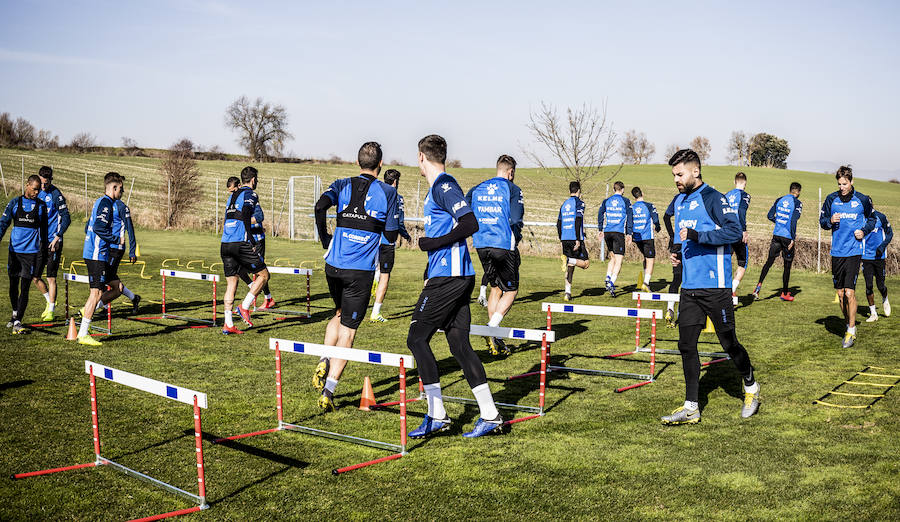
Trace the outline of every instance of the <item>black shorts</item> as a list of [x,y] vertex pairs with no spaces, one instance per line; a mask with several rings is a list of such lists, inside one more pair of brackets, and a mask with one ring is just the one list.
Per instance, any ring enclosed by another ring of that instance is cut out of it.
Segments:
[[108,265],[106,261],[88,259],[84,259],[87,269],[90,288],[95,289],[105,290],[107,286],[107,278],[106,273]]
[[580,260],[588,260],[588,252],[584,240],[580,240],[579,248],[575,251],[574,247],[576,242],[575,240],[561,240],[563,255],[568,258],[572,258]]
[[517,291],[519,283],[519,274],[520,256],[518,250],[509,250],[497,248],[480,248],[476,249],[485,274],[485,278],[492,287],[499,287],[504,291]]
[[39,277],[41,273],[43,265],[43,258],[41,253],[17,253],[9,250],[8,265],[8,273],[10,277],[18,277],[30,280],[35,277]]
[[860,267],[861,255],[846,257],[836,257],[832,256],[831,260],[834,288],[837,289],[855,289]]
[[779,236],[773,236],[771,241],[768,255],[771,260],[780,253],[784,261],[792,261],[795,253],[794,246],[788,247],[793,240]]
[[738,267],[746,269],[748,266],[749,257],[748,254],[748,245],[739,240],[738,242],[732,243],[731,245]]
[[46,268],[46,277],[51,278],[57,278],[62,257],[63,249],[63,240],[61,237],[58,242],[56,251],[47,251]]
[[436,277],[430,278],[421,293],[411,318],[412,322],[448,330],[450,328],[459,328],[468,331],[471,324],[470,301],[475,282],[474,276],[458,277]]
[[393,269],[395,257],[395,246],[393,245],[383,244],[379,246],[379,256],[378,260],[380,273],[390,273]]
[[654,240],[640,240],[634,242],[643,255],[645,259],[651,259],[655,258],[655,244]]
[[248,273],[253,274],[258,273],[267,267],[261,256],[254,251],[249,242],[242,241],[240,242],[233,242],[221,243],[220,249],[220,253],[223,264],[223,269],[225,277],[237,276],[240,268],[245,269]]
[[110,282],[120,280],[117,271],[121,261],[125,253],[124,249],[114,249],[110,248],[106,270],[106,281]]
[[358,328],[364,318],[370,299],[372,283],[374,278],[374,271],[343,269],[336,268],[326,263],[325,268],[326,279],[330,294],[335,304],[336,309],[341,310],[341,316],[340,323],[345,326],[354,330]]
[[624,255],[625,251],[625,234],[620,232],[604,232],[604,239],[608,250],[613,254]]
[[731,288],[695,289],[686,289],[682,288],[680,292],[679,311],[679,326],[701,326],[706,324],[706,318],[709,317],[718,333],[728,332],[734,330],[734,310],[732,292]]

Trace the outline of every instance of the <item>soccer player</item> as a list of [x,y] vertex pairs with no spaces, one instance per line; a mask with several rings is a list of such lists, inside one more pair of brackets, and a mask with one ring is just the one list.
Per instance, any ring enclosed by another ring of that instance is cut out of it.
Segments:
[[[258,245],[257,251],[261,259],[265,262],[265,230],[263,224],[265,218],[263,210],[258,199],[257,200],[251,222],[250,234],[254,237]],[[265,302],[257,309],[264,310],[270,309],[275,307],[275,302],[270,290],[268,279],[262,286]],[[249,273],[248,275],[245,268],[241,271],[249,278]]]
[[621,267],[626,247],[632,240],[632,217],[629,200],[623,197],[625,185],[620,181],[616,181],[613,186],[614,194],[603,201],[598,212],[598,224],[600,228],[599,237],[601,241],[606,241],[606,246],[610,254],[610,260],[607,267],[606,282],[606,289],[612,297],[616,296],[615,282]]
[[[388,287],[395,256],[395,243],[390,241],[382,234],[379,248],[378,263],[379,273],[375,299],[370,318],[372,322],[387,322],[380,312]],[[411,238],[405,227],[404,216],[405,211],[403,198],[398,192],[398,234],[409,242]],[[384,183],[397,190],[401,173],[395,169],[388,169],[384,174]]]
[[41,189],[37,197],[47,205],[48,215],[48,234],[49,244],[47,256],[45,260],[47,283],[40,278],[40,273],[34,280],[34,284],[43,295],[47,303],[46,307],[41,317],[42,321],[53,321],[54,317],[57,292],[57,276],[63,250],[63,236],[71,222],[66,200],[57,187],[52,184],[53,174],[52,168],[48,166],[42,166],[39,170],[38,175],[41,181]]
[[736,297],[736,291],[744,275],[748,265],[749,257],[748,247],[749,237],[747,230],[747,222],[746,215],[752,197],[745,191],[747,180],[746,174],[742,172],[738,172],[735,176],[734,181],[735,188],[725,194],[731,208],[737,211],[739,221],[742,228],[742,236],[740,240],[731,245],[737,260],[737,266],[732,283],[732,295]]
[[102,294],[107,287],[107,267],[110,257],[110,245],[118,241],[112,230],[113,213],[116,199],[121,196],[123,185],[117,173],[111,172],[104,177],[105,193],[94,202],[85,227],[85,236],[83,250],[83,257],[88,273],[90,293],[86,302],[82,309],[82,317],[77,339],[80,345],[99,346],[103,344],[90,336],[90,324],[94,313]]
[[[382,234],[392,243],[398,238],[399,216],[397,190],[376,178],[381,171],[383,154],[380,144],[366,141],[358,151],[359,177],[337,179],[322,195],[315,206],[315,218],[322,246],[327,249],[325,256],[325,274],[330,294],[335,304],[335,314],[326,327],[324,344],[329,346],[352,347],[357,330],[365,316],[370,297]],[[312,379],[313,386],[322,392],[317,403],[324,412],[334,410],[333,396],[347,360],[323,357],[318,363]],[[333,237],[328,232],[326,223],[327,211],[332,205],[337,207],[337,218]]]
[[410,437],[419,438],[449,429],[451,422],[444,407],[437,363],[430,346],[431,338],[438,329],[443,329],[451,352],[461,367],[480,410],[480,416],[472,431],[465,433],[464,437],[477,437],[502,431],[504,424],[493,400],[483,365],[470,344],[469,335],[471,318],[469,304],[471,294],[475,284],[474,270],[466,245],[466,238],[479,230],[478,221],[465,199],[462,190],[454,178],[444,171],[448,145],[442,137],[430,134],[418,142],[418,162],[420,171],[430,185],[424,204],[425,237],[419,238],[419,248],[428,253],[427,281],[414,309],[407,340],[407,345],[415,358],[417,367],[424,386],[428,411],[420,426],[410,432]]
[[585,204],[580,198],[582,192],[579,181],[572,181],[569,185],[570,196],[560,207],[557,223],[558,234],[562,247],[565,275],[565,284],[564,301],[571,301],[571,287],[575,267],[586,269],[590,266],[587,248],[585,244],[584,221]]
[[735,330],[735,318],[731,292],[731,274],[730,245],[740,239],[742,231],[735,211],[724,196],[702,181],[700,159],[695,151],[683,148],[675,153],[669,161],[676,184],[682,194],[676,197],[674,219],[682,244],[683,281],[680,294],[679,333],[678,347],[682,357],[686,393],[685,404],[660,420],[665,425],[694,424],[700,422],[699,395],[700,362],[697,347],[697,341],[708,317],[712,320],[720,343],[742,376],[745,395],[740,417],[745,418],[755,415],[759,406],[759,389],[747,351],[738,341]]
[[225,309],[225,321],[222,334],[243,334],[233,325],[233,315],[234,301],[241,267],[256,276],[244,300],[236,309],[245,323],[252,328],[250,308],[269,279],[269,273],[259,253],[259,245],[250,231],[252,227],[252,217],[258,202],[258,197],[255,191],[258,181],[258,172],[256,168],[248,166],[241,170],[241,186],[232,192],[226,203],[225,214],[220,250],[227,285],[224,299]]
[[[663,221],[669,235],[669,242],[670,260],[672,264],[673,278],[669,286],[669,293],[676,293],[680,291],[682,280],[682,259],[681,250],[682,244],[679,234],[675,233],[672,222],[675,212],[675,204],[683,191],[680,187],[679,194],[672,200],[664,213]],[[667,327],[672,328],[676,327],[675,320],[675,303],[670,300],[667,304],[667,308],[664,316]]]
[[792,182],[789,189],[789,193],[775,201],[767,216],[770,221],[774,222],[773,236],[771,241],[767,260],[763,266],[757,284],[753,293],[754,300],[758,300],[763,281],[780,251],[783,258],[784,266],[782,285],[781,300],[786,301],[794,301],[794,296],[789,293],[790,272],[795,252],[796,226],[802,212],[802,202],[798,199],[802,188],[799,182]]
[[[137,244],[129,207],[121,200],[124,191],[119,191],[115,197],[112,216],[112,233],[118,240],[110,245],[109,258],[107,265],[106,278],[109,289],[102,294],[97,306],[97,311],[110,306],[112,301],[120,295],[124,295],[132,301],[133,313],[137,314],[141,297],[135,294],[122,283],[117,272],[120,263],[125,251],[125,236],[127,232],[129,245],[129,260],[132,264],[136,262],[136,252]],[[123,176],[117,174],[120,182],[124,188],[125,180]]]
[[857,301],[855,290],[863,248],[863,239],[874,230],[876,223],[871,198],[855,190],[852,183],[853,177],[851,166],[841,166],[835,174],[839,190],[828,195],[822,205],[819,221],[823,229],[832,230],[831,261],[834,287],[837,291],[842,312],[847,322],[847,330],[842,342],[842,348],[853,347],[856,339],[856,319]]
[[650,292],[649,286],[655,261],[655,239],[654,232],[658,233],[661,229],[658,213],[654,205],[643,200],[642,190],[638,187],[633,187],[631,192],[636,202],[631,206],[633,226],[633,239],[635,244],[641,252],[644,258],[643,263],[643,275],[641,291]]
[[[517,246],[522,237],[524,206],[521,189],[514,183],[516,164],[514,157],[504,154],[499,157],[496,164],[496,176],[482,182],[469,190],[465,197],[467,203],[480,225],[473,236],[473,243],[479,256],[486,277],[491,287],[487,305],[489,319],[488,326],[497,327],[511,307],[518,292],[520,257]],[[485,337],[491,354],[495,356],[502,354],[509,355],[510,351],[501,338]]]
[[[239,177],[235,176],[231,176],[227,179],[226,186],[226,190],[229,195],[233,193],[239,189],[241,185],[241,181]],[[249,273],[244,268],[239,268],[238,273],[239,279],[245,283],[248,287],[252,286],[253,281],[250,277]],[[251,226],[254,220],[251,217]]]
[[47,206],[38,196],[41,186],[41,181],[38,175],[30,175],[26,182],[24,194],[9,201],[0,219],[0,240],[9,227],[13,227],[10,234],[8,264],[9,286],[9,293],[12,315],[7,327],[12,329],[13,334],[27,333],[21,322],[28,303],[28,295],[31,282],[41,274],[43,261],[48,249],[48,215]]
[[876,221],[875,228],[864,238],[864,249],[862,257],[862,270],[866,287],[866,295],[871,313],[865,322],[873,322],[879,319],[874,301],[873,277],[883,300],[883,312],[886,317],[890,317],[891,309],[887,294],[887,288],[885,284],[885,269],[886,249],[893,237],[892,227],[884,214],[877,210],[873,211]]

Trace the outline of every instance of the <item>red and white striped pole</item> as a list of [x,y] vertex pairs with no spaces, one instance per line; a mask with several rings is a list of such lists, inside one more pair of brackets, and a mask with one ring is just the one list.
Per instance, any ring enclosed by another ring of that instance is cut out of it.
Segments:
[[201,416],[200,409],[198,405],[198,398],[194,394],[194,417],[195,435],[197,470],[199,493],[202,508],[206,503],[205,498],[206,497],[205,484],[205,472],[202,445],[202,439]]
[[[641,319],[639,313],[636,319],[635,342],[635,352],[638,352],[640,347],[640,331]],[[640,293],[638,296],[636,308],[640,311],[641,305]]]
[[276,340],[275,353],[276,369],[275,373],[276,375],[276,401],[277,419],[279,422],[279,429],[283,419],[282,387],[281,366],[281,360],[279,343]]
[[162,315],[164,316],[166,313],[166,277],[164,273],[162,276]]
[[[546,329],[548,332],[551,331],[552,319],[551,312],[551,308],[549,304],[548,303],[547,314],[547,322]],[[547,351],[547,356],[549,362],[549,355],[550,357],[549,350],[550,352],[549,345],[548,344]]]
[[311,306],[310,275],[311,274],[307,273],[306,278],[307,300],[307,314],[308,318],[311,317]]
[[217,282],[213,280],[212,302],[212,306],[213,326],[216,326],[217,312]]
[[107,304],[107,327],[108,335],[112,335],[111,322],[111,314],[112,304],[111,302]]
[[650,372],[651,380],[654,380],[655,374],[655,354],[656,344],[656,313],[654,312],[651,319],[651,349],[650,368]]
[[401,356],[400,361],[399,376],[400,414],[400,427],[401,453],[406,454],[407,434],[407,421],[406,417],[407,413],[406,402],[406,372],[403,358]]
[[93,441],[96,458],[99,462],[101,452],[100,447],[98,413],[96,387],[95,377],[93,371],[93,366],[91,365],[89,369],[90,377],[91,408],[92,414]]
[[67,277],[65,280],[65,320],[66,326],[68,329],[69,318],[70,320],[69,307],[69,281]]
[[542,335],[542,346],[540,378],[539,405],[542,413],[545,403],[545,389],[546,381],[547,359],[548,344],[546,338],[546,333]]

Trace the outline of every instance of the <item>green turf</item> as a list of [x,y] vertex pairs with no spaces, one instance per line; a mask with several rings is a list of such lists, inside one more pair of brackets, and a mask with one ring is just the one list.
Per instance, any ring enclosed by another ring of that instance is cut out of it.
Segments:
[[[900,460],[896,446],[900,420],[900,390],[894,389],[870,410],[841,410],[812,405],[812,401],[869,364],[899,370],[897,317],[859,325],[859,344],[849,351],[839,348],[842,326],[828,276],[801,272],[792,278],[799,290],[794,304],[773,299],[781,271],[775,267],[760,301],[737,309],[738,333],[751,355],[762,387],[762,406],[758,416],[741,421],[739,376],[728,363],[710,368],[701,379],[702,424],[668,429],[657,421],[683,400],[683,381],[677,356],[661,356],[657,383],[617,395],[613,389],[635,381],[603,377],[554,375],[548,388],[546,417],[514,425],[506,436],[465,441],[459,434],[473,425],[478,409],[448,403],[454,426],[450,434],[411,444],[408,457],[333,478],[331,469],[389,453],[289,432],[269,434],[220,445],[209,444],[211,438],[274,427],[274,353],[267,348],[268,336],[321,343],[331,304],[321,270],[312,280],[314,319],[280,320],[259,314],[257,326],[242,336],[223,336],[213,329],[182,329],[179,321],[134,321],[124,300],[115,305],[114,335],[96,350],[62,340],[63,326],[39,329],[21,337],[1,332],[0,354],[5,370],[0,387],[0,467],[5,475],[90,461],[93,457],[85,359],[208,393],[210,407],[203,414],[209,509],[194,519],[519,519],[523,517],[565,519],[897,519],[900,515]],[[99,380],[101,438],[104,455],[190,491],[196,491],[190,407]],[[16,481],[0,478],[0,519],[123,519],[187,507],[190,503],[110,469],[87,469]],[[350,363],[337,392],[338,413],[318,416],[309,380],[315,358],[286,354],[284,362],[286,420],[392,442],[398,440],[398,411],[365,413],[356,409],[364,376],[371,376],[379,401],[397,398],[396,374],[389,368]],[[553,346],[553,363],[646,372],[646,354],[622,362],[598,358],[634,346],[632,320],[558,315],[553,323],[560,340]],[[388,324],[362,324],[356,346],[404,354],[410,311],[420,290],[424,254],[401,249],[384,309]],[[539,302],[561,300],[562,275],[558,260],[524,257],[520,297],[504,324],[538,329],[546,323]],[[490,357],[481,339],[473,338],[498,401],[533,405],[539,400],[535,380],[504,381],[504,377],[537,368],[538,345],[520,344],[507,359]],[[157,274],[163,258],[217,262],[218,240],[213,234],[138,231],[146,275]],[[174,311],[197,316],[209,315],[208,284],[181,280],[168,285]],[[575,303],[631,306],[629,297],[613,299],[596,291],[606,266],[598,263],[575,277]],[[269,259],[322,268],[321,250],[314,244],[269,240]],[[140,316],[158,315],[160,276],[144,279],[131,267],[121,270],[126,284],[145,297]],[[440,334],[433,341],[447,394],[471,395]],[[278,303],[303,309],[306,282],[274,275],[273,290]],[[659,327],[659,348],[675,348],[676,331]],[[638,269],[628,263],[620,279],[629,291]],[[410,407],[410,429],[422,420],[424,404]],[[44,303],[33,290],[29,316],[36,319]],[[657,290],[672,272],[659,266],[652,286]],[[68,241],[66,256],[80,258],[80,241]],[[749,293],[759,267],[750,268],[742,293]],[[473,322],[485,323],[486,311],[473,303]],[[715,348],[713,335],[703,334],[701,348]],[[73,299],[84,300],[86,288],[72,286]],[[5,297],[0,304],[0,316],[10,313]],[[896,293],[900,278],[893,277],[888,284]]]

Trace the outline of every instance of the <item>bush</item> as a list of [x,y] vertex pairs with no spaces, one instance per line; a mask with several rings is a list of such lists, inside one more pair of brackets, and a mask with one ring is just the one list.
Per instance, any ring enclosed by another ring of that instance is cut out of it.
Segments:
[[168,204],[162,208],[164,215],[163,223],[166,228],[173,228],[177,227],[199,200],[196,196],[200,191],[200,172],[195,160],[193,151],[194,145],[190,140],[185,138],[176,143],[170,148],[159,168],[163,178],[159,188],[161,199],[165,198]]

